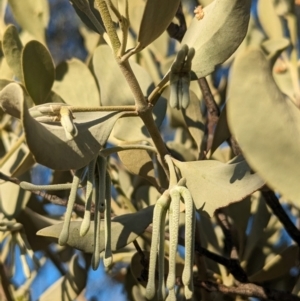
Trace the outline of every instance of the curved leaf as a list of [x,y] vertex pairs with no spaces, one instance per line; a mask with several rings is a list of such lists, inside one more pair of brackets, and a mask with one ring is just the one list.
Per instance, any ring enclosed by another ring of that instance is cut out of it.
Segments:
[[3,80],[0,80],[0,89],[1,87],[0,96],[0,106],[3,111],[8,114],[14,117],[19,119],[21,118],[20,101],[23,97],[23,92],[21,88],[15,83],[11,81],[5,80],[1,79]]
[[[111,231],[112,235],[111,242],[112,250],[115,251],[124,247],[130,243],[143,233],[147,227],[152,221],[154,206],[150,206],[135,213],[119,216],[113,219],[111,223]],[[94,226],[92,221],[89,231],[85,236],[81,237],[79,233],[81,221],[71,221],[69,231],[69,237],[67,243],[70,246],[88,253],[93,253],[94,235]],[[37,232],[37,235],[58,238],[64,223],[60,223],[46,228],[45,228]],[[104,250],[105,246],[105,241],[101,239],[100,242],[100,252]],[[101,223],[100,237],[104,237],[104,223]]]
[[249,21],[251,0],[214,0],[211,4],[204,8],[204,15],[203,19],[199,20],[195,17],[191,23],[182,41],[182,45],[187,44],[190,48],[194,48],[196,53],[192,63],[192,70],[197,74],[198,78],[206,76],[213,72],[216,66],[222,63],[230,57],[240,44],[246,35]]
[[14,74],[19,80],[23,82],[23,74],[21,64],[21,54],[23,46],[18,34],[18,32],[15,26],[13,25],[9,25],[6,29],[3,35],[2,47],[7,63],[10,67],[14,73]]
[[231,130],[251,167],[257,171],[266,181],[269,186],[284,195],[285,198],[295,201],[300,200],[300,188],[299,184],[300,168],[298,155],[300,152],[300,114],[299,110],[278,88],[272,76],[270,63],[260,50],[256,49],[247,52],[237,58],[232,69],[231,80],[229,88],[229,101],[227,106],[228,122]]
[[[5,89],[6,95],[12,95],[14,98],[8,98],[8,103],[11,99],[13,103],[13,108],[16,109],[18,105],[21,109],[21,116],[27,144],[36,161],[41,164],[56,170],[61,170],[78,169],[83,167],[88,164],[91,160],[97,156],[100,150],[106,142],[116,121],[124,113],[120,112],[98,112],[74,113],[75,121],[74,123],[78,130],[78,135],[72,140],[67,139],[64,129],[59,122],[45,123],[40,123],[31,116],[23,96],[23,90],[18,84],[13,83],[8,85]],[[33,113],[39,109],[35,107],[30,111]],[[2,90],[0,94],[0,99],[3,92]]]
[[138,42],[136,49],[141,50],[151,43],[156,39],[165,31],[175,15],[180,3],[180,0],[147,0],[143,14],[142,20],[140,26],[137,40]]
[[175,164],[179,169],[182,177],[186,178],[186,184],[192,195],[195,205],[197,209],[202,208],[212,216],[214,212],[217,208],[224,207],[230,203],[240,201],[260,188],[264,185],[264,181],[256,174],[251,172],[250,168],[245,160],[238,160],[237,164],[235,161],[226,164],[212,160],[203,161],[181,162],[174,160]]
[[48,50],[44,45],[37,41],[33,40],[26,44],[23,50],[22,55],[22,63],[24,83],[27,91],[33,100],[36,105],[44,103],[51,90],[55,77],[55,70],[52,58]]
[[14,16],[18,24],[25,30],[26,30],[41,42],[45,42],[45,30],[48,24],[49,20],[49,5],[47,0],[28,0],[24,1],[14,0],[8,0],[12,10]]
[[87,66],[79,60],[74,58],[72,60],[59,64],[56,69],[56,79],[53,86],[53,90],[62,97],[67,104],[75,106],[100,106],[99,93],[95,80]]

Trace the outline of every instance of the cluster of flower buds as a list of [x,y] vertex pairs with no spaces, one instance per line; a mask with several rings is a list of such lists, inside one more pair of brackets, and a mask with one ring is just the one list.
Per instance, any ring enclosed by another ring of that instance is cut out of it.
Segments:
[[71,189],[66,210],[64,222],[58,241],[60,245],[64,245],[68,242],[69,234],[69,228],[78,188],[86,180],[85,212],[80,229],[80,236],[85,236],[89,230],[91,222],[91,206],[93,199],[95,204],[94,235],[94,249],[92,263],[93,269],[97,269],[100,262],[100,236],[101,214],[104,214],[104,232],[105,248],[103,261],[106,268],[112,264],[111,237],[111,180],[107,170],[107,161],[105,157],[99,155],[99,156],[91,161],[86,167],[76,170],[71,184],[40,185],[36,185],[25,182],[21,182],[20,187],[27,190],[54,190]]
[[[168,291],[167,301],[176,301],[175,287],[176,279],[176,257],[178,242],[179,221],[180,211],[180,202],[183,201],[185,205],[185,264],[182,276],[182,281],[185,287],[184,290],[186,299],[191,299],[193,292],[193,273],[194,251],[195,216],[195,210],[192,197],[188,189],[184,185],[186,180],[182,179],[175,186],[165,191],[155,205],[153,220],[153,231],[151,245],[148,280],[146,290],[146,297],[151,300],[155,295],[155,281],[157,254],[158,252],[158,285],[157,294],[158,300],[165,300],[166,296],[166,287]],[[167,212],[169,213],[169,269],[166,286],[164,276],[164,261],[165,227],[165,223]]]
[[181,49],[178,53],[175,60],[172,65],[170,71],[170,106],[173,108],[182,109],[180,108],[186,109],[190,103],[189,86],[190,88],[191,72],[192,60],[195,54],[194,48],[190,48],[186,45],[183,45]]

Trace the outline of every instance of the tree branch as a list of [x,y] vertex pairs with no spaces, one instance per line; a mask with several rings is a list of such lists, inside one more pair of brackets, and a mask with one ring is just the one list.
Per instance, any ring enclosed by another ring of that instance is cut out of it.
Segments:
[[246,297],[254,297],[259,298],[263,300],[286,301],[300,301],[300,297],[297,296],[290,293],[267,288],[250,283],[244,284],[240,284],[235,287],[228,287],[222,284],[215,283],[210,281],[203,281],[201,282],[195,283],[195,286],[198,286],[207,290],[210,292],[219,292],[225,295],[238,295]]

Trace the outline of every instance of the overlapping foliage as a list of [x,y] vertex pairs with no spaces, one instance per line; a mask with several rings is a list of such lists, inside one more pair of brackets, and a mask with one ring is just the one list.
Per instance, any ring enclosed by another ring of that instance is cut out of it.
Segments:
[[[201,1],[192,15],[191,1],[70,0],[82,22],[81,31],[90,51],[85,63],[75,58],[55,65],[46,43],[45,32],[50,18],[47,0],[1,1],[1,31],[0,99],[1,115],[0,204],[1,242],[0,275],[5,298],[9,300],[30,300],[29,288],[48,255],[51,239],[59,243],[61,250],[67,251],[68,271],[40,296],[40,300],[75,300],[86,286],[88,267],[97,269],[101,257],[109,275],[117,262],[124,262],[128,265],[123,287],[129,300],[155,299],[160,300],[245,300],[249,297],[277,300],[300,300],[298,260],[300,236],[290,217],[299,217],[298,203],[300,195],[298,156],[299,150],[299,101],[297,9],[293,1],[258,0],[256,16],[250,14],[251,0],[227,0]],[[8,250],[20,248],[23,272],[28,279],[21,289],[12,285],[5,286],[13,275],[17,259]],[[52,176],[50,181],[34,186],[32,175],[38,164],[47,167]],[[63,217],[46,212],[38,195],[45,202],[67,207]],[[4,14],[8,4],[19,27],[4,22]],[[92,256],[82,268],[74,248]],[[284,226],[296,244],[283,239]],[[34,255],[36,250],[47,251],[40,260]],[[178,244],[185,247],[184,258],[178,253]],[[289,217],[282,208],[283,202],[289,210]],[[56,252],[60,261],[64,256]]]

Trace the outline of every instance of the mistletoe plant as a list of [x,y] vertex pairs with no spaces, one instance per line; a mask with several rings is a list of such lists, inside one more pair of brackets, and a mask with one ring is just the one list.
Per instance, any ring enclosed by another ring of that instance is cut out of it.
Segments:
[[[74,300],[85,287],[89,264],[96,270],[102,259],[108,273],[117,262],[127,262],[128,268],[124,283],[129,300],[226,300],[244,300],[248,297],[275,300],[299,300],[300,277],[289,275],[290,269],[298,267],[300,233],[282,207],[274,191],[287,200],[293,215],[300,216],[296,201],[300,198],[298,157],[299,149],[299,93],[296,10],[293,1],[258,0],[258,15],[263,32],[250,14],[251,0],[225,0],[201,1],[197,7],[191,9],[191,1],[167,0],[70,0],[81,21],[81,32],[85,39],[89,54],[86,64],[75,58],[55,65],[46,43],[45,30],[49,21],[48,1],[40,0],[20,1],[1,1],[1,55],[0,104],[2,111],[0,126],[1,134],[1,151],[0,222],[2,248],[0,262],[0,275],[6,300],[30,299],[30,277],[35,278],[45,258],[37,259],[33,250],[49,250],[49,238],[55,239],[63,250],[72,250],[67,273],[62,270],[63,276],[42,294],[40,299]],[[14,255],[8,252],[16,246],[20,247],[22,266],[27,279],[21,289],[8,284],[15,268]],[[37,195],[47,202],[67,207],[62,219],[45,212]],[[38,184],[31,178],[36,166],[46,166],[52,175],[52,180]],[[4,22],[6,4],[10,7],[20,29]],[[283,225],[295,243],[278,243]],[[86,253],[86,268],[81,267],[73,248]],[[222,76],[219,84],[212,75],[230,67],[230,77]],[[172,137],[167,139],[166,123],[174,129]],[[184,246],[184,259],[179,254],[178,245]],[[270,11],[273,19],[272,25],[265,20]],[[29,267],[32,260],[35,264],[33,271]],[[288,30],[290,40],[283,37]]]

